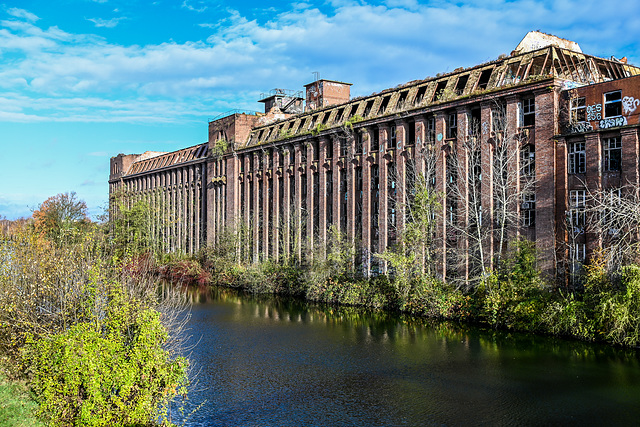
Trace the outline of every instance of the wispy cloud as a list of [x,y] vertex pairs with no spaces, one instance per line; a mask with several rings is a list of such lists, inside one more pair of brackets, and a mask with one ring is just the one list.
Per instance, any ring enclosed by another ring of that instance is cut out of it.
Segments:
[[128,18],[124,17],[116,17],[118,18],[114,18],[106,20],[101,18],[87,18],[87,20],[93,22],[96,28],[97,27],[112,28],[116,27],[119,23],[119,22]]
[[34,22],[40,19],[38,16],[26,10],[18,8],[9,8],[7,11],[8,14],[17,18],[22,18],[27,20],[31,22]]
[[195,7],[190,4],[188,0],[184,0],[182,6],[184,8],[191,11],[200,13],[205,11],[209,8],[207,6],[202,4],[202,2],[198,2],[200,7]]
[[[272,87],[299,88],[310,81],[313,71],[320,71],[321,76],[353,82],[352,95],[363,95],[408,81],[495,59],[500,53],[509,53],[527,31],[537,29],[578,41],[585,52],[605,56],[618,53],[614,50],[637,45],[639,2],[620,2],[614,12],[604,7],[597,17],[591,12],[599,7],[595,0],[535,1],[472,0],[465,3],[444,0],[426,5],[412,0],[387,0],[383,3],[369,4],[363,1],[334,0],[320,8],[304,2],[263,22],[231,9],[213,23],[198,24],[211,31],[206,40],[139,45],[118,45],[93,35],[68,33],[56,27],[42,28],[32,20],[21,21],[11,20],[0,21],[0,49],[4,60],[0,62],[0,120],[37,121],[44,117],[56,121],[120,121],[127,122],[189,120],[237,107],[255,109],[257,96]],[[205,2],[184,1],[181,7],[196,11],[207,9]],[[617,55],[628,56],[631,63],[638,63],[637,49]],[[115,26],[119,20],[90,20],[104,27]],[[12,15],[29,16],[30,12],[22,11]],[[615,31],[607,22],[616,21]]]

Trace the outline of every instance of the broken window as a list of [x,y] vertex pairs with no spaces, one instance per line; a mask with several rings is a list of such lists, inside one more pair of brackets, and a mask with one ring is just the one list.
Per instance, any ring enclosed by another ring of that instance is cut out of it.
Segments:
[[584,231],[585,221],[585,210],[586,190],[571,190],[570,193],[569,204],[570,208],[569,213],[569,218],[571,230],[574,234],[578,234]]
[[456,84],[455,91],[457,95],[462,95],[466,86],[467,82],[469,78],[469,74],[464,74],[466,75],[459,76]]
[[344,114],[344,107],[338,110],[334,120],[334,122],[338,123],[342,121],[343,121],[342,115]]
[[397,125],[393,124],[389,126],[389,148],[396,148],[397,138],[397,131],[396,126]]
[[521,150],[521,175],[527,177],[531,177],[535,175],[535,147],[530,144],[526,144]]
[[380,106],[378,110],[378,115],[384,114],[385,111],[388,105],[391,95],[388,95],[384,97]]
[[435,124],[436,124],[434,116],[429,116],[426,121],[426,127],[427,125],[426,132],[426,137],[428,142],[433,143],[435,142],[436,138],[436,128]]
[[367,117],[371,112],[374,102],[373,98],[372,100],[367,101],[366,106],[365,104],[364,116]]
[[521,112],[522,112],[521,120],[522,126],[526,127],[535,125],[535,98],[526,98],[522,100],[522,108]]
[[604,93],[604,118],[620,116],[622,113],[622,102],[621,91],[613,91],[615,92]]
[[585,97],[577,97],[570,100],[570,119],[571,123],[577,123],[586,121],[586,102]]
[[310,129],[314,128],[318,117],[318,115],[315,115],[311,117],[310,122],[308,129]]
[[478,89],[484,90],[487,88],[491,75],[493,71],[493,68],[489,68],[491,69],[486,69],[482,71],[477,85]]
[[604,149],[604,171],[621,171],[621,139],[618,137],[611,137],[603,139]]
[[357,131],[355,134],[355,150],[356,154],[362,154],[363,150],[363,136],[361,132]]
[[409,145],[414,145],[416,139],[415,134],[416,136],[415,129],[415,122],[413,121],[408,121],[407,126],[407,131],[408,129],[407,135],[407,139],[406,144]]
[[575,243],[575,244],[571,246],[570,255],[573,260],[581,263],[585,261],[586,257],[586,244],[584,243]]
[[396,109],[399,110],[403,108],[404,108],[407,97],[407,96],[409,92],[408,90],[401,92],[397,102],[396,105]]
[[524,193],[522,199],[521,214],[522,222],[523,227],[531,227],[535,226],[535,210],[536,198],[534,193]]
[[331,114],[331,111],[326,111],[328,112],[325,112],[323,117],[322,124],[322,125],[326,125]]
[[378,151],[380,147],[379,140],[379,133],[378,129],[373,129],[373,131],[371,132],[373,140],[372,141],[371,151]]
[[444,94],[445,89],[447,85],[447,80],[445,80],[437,83],[436,89],[433,97],[432,102],[441,99]]
[[426,92],[427,86],[428,85],[424,85],[420,87],[419,86],[415,99],[414,104],[419,104],[422,102]]
[[457,114],[455,111],[451,112],[447,115],[447,137],[448,139],[453,138],[457,138]]
[[491,127],[492,132],[496,134],[500,133],[504,131],[505,125],[505,106],[500,105],[495,108],[491,110],[491,116],[492,120]]
[[586,173],[586,159],[585,142],[575,142],[573,143],[569,143],[569,151],[568,158],[569,168],[568,174]]

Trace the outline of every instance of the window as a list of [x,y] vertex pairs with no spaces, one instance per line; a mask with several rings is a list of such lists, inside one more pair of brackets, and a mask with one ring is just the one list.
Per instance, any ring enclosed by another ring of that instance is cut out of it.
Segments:
[[584,243],[575,243],[575,244],[571,246],[571,253],[570,255],[573,260],[580,262],[584,262],[586,258],[586,244]]
[[535,175],[535,146],[528,144],[522,148],[521,153],[521,175],[530,177]]
[[439,100],[443,97],[447,84],[447,80],[442,81],[438,82],[433,96],[432,102],[438,101]]
[[585,97],[579,97],[571,99],[570,104],[570,119],[571,123],[575,123],[582,122],[586,121],[586,104]]
[[531,126],[535,125],[535,98],[526,98],[522,100],[522,118],[521,116],[522,122],[522,126],[526,127],[527,126]]
[[622,102],[621,91],[613,91],[615,92],[604,93],[604,117],[606,118],[620,116],[622,113]]
[[467,82],[469,78],[469,74],[467,74],[459,77],[456,84],[455,91],[457,95],[462,95],[466,86]]
[[569,218],[571,230],[572,231],[577,234],[581,233],[584,229],[585,223],[585,208],[586,190],[570,190],[570,199],[569,201],[570,205]]
[[604,148],[604,171],[621,171],[621,139],[618,137],[612,137],[610,138],[606,138],[603,140]]
[[436,136],[436,128],[435,124],[436,124],[434,116],[429,116],[426,123],[427,125],[427,130],[426,135],[427,141],[431,142],[431,143],[435,142]]
[[489,68],[491,69],[487,69],[483,70],[478,81],[478,88],[482,90],[486,89],[489,83],[491,75],[493,71],[493,68]]
[[586,173],[586,159],[585,142],[576,142],[569,144],[568,164],[569,174]]
[[491,114],[492,121],[491,126],[491,131],[497,134],[504,130],[505,122],[505,109],[503,106],[498,106],[496,109],[492,109]]
[[455,112],[450,112],[447,117],[447,138],[457,138],[457,113]]
[[389,148],[396,148],[397,136],[397,132],[396,125],[394,124],[390,126],[389,131],[389,139],[390,145],[389,143]]
[[524,193],[523,196],[523,200],[521,210],[522,223],[524,227],[531,227],[535,226],[535,205],[536,199],[534,193]]
[[615,236],[619,234],[621,226],[620,221],[620,215],[617,215],[620,211],[622,199],[621,198],[621,188],[611,188],[606,190],[604,194],[605,198],[605,207],[603,210],[601,218],[601,226],[603,230],[607,230],[608,234],[612,236]]

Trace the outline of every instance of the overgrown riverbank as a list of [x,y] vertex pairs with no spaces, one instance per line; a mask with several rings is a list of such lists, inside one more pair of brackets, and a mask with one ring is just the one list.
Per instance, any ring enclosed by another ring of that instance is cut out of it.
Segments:
[[[33,220],[13,222],[0,231],[0,350],[3,371],[10,380],[6,390],[29,389],[36,403],[25,410],[47,425],[63,426],[170,425],[169,405],[174,397],[184,393],[187,382],[187,360],[179,356],[184,298],[178,290],[165,289],[159,294],[157,278],[145,258],[115,237],[128,231],[86,221],[82,207],[77,205],[69,195],[58,195],[51,203],[43,204]],[[5,410],[3,401],[0,417],[14,417],[14,408]],[[79,207],[79,217],[57,214],[71,211],[74,206]],[[10,407],[20,407],[25,399],[21,398]]]
[[187,283],[235,288],[258,294],[263,293],[293,296],[320,303],[358,306],[400,312],[418,316],[474,323],[494,328],[553,335],[588,341],[600,341],[623,346],[640,346],[640,266],[632,265],[624,266],[614,278],[608,274],[603,264],[596,260],[585,269],[582,288],[569,291],[545,283],[536,267],[535,248],[531,242],[516,242],[497,268],[480,283],[469,287],[455,286],[416,272],[396,268],[394,275],[382,275],[366,278],[356,272],[348,258],[329,253],[327,257],[307,263],[291,262],[280,263],[269,261],[247,264],[238,263],[226,252],[214,249],[200,253],[197,258],[175,261],[164,266],[162,270],[167,278]]

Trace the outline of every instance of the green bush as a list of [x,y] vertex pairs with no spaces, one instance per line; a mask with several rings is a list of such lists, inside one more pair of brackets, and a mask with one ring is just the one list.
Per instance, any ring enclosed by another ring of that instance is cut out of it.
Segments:
[[29,338],[23,352],[23,359],[31,376],[31,385],[40,404],[39,414],[53,425],[111,426],[118,425],[150,425],[166,412],[169,401],[179,393],[185,392],[186,378],[186,360],[182,358],[170,359],[168,351],[163,349],[169,335],[160,321],[160,314],[125,297],[123,291],[115,289],[109,295],[109,300],[103,317],[97,316],[89,322],[77,323],[65,331],[41,339]]

